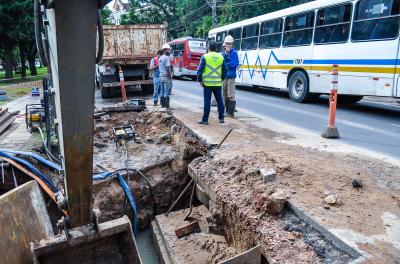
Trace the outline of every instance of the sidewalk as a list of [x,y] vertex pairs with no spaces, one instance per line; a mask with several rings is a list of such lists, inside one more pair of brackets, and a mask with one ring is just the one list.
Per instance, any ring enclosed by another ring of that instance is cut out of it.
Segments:
[[37,139],[33,139],[32,135],[27,130],[25,124],[25,108],[26,104],[40,103],[40,97],[25,96],[14,100],[2,106],[2,108],[8,108],[10,112],[19,110],[20,112],[16,117],[16,119],[9,128],[0,135],[0,149],[8,149],[18,150],[22,149],[26,150],[30,149],[35,146],[40,146],[41,144],[37,144]]

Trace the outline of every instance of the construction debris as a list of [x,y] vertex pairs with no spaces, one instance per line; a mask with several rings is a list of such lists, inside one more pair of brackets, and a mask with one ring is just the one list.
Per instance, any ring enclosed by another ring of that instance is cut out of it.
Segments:
[[269,182],[274,181],[276,177],[276,173],[274,169],[269,169],[261,168],[259,171],[263,180],[263,182]]
[[359,179],[353,179],[352,182],[352,186],[355,188],[362,188],[363,186],[363,181]]
[[180,238],[184,236],[195,232],[199,232],[200,230],[199,222],[195,221],[180,227],[175,230],[175,233],[178,238]]
[[0,134],[2,133],[14,122],[15,118],[12,113],[9,112],[7,108],[0,108]]

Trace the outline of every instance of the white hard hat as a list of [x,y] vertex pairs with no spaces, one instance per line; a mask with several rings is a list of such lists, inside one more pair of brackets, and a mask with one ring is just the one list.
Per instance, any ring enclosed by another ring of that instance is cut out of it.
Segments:
[[229,35],[225,37],[224,43],[233,43],[234,41],[232,36]]
[[170,45],[167,43],[166,43],[162,45],[162,49],[164,50],[165,49],[171,49]]

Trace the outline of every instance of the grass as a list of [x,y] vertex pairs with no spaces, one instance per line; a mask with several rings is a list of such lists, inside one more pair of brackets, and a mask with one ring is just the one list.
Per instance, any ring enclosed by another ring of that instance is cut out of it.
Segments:
[[5,90],[7,93],[8,99],[4,101],[0,101],[0,106],[2,106],[15,99],[24,96],[28,94],[30,94],[32,87],[13,87],[11,88],[5,87],[14,84],[23,83],[37,80],[41,80],[43,77],[43,75],[47,73],[47,68],[43,67],[39,67],[41,68],[37,68],[37,71],[38,75],[34,76],[30,76],[30,72],[28,69],[27,73],[27,77],[22,79],[20,74],[15,74],[13,75],[13,79],[10,81],[5,81],[4,79],[5,75],[5,71],[0,71],[0,90]]
[[43,76],[41,76],[47,73],[47,68],[45,67],[39,67],[35,69],[37,69],[37,74],[39,75],[34,76],[30,76],[30,71],[28,68],[27,73],[27,77],[22,79],[20,73],[16,74],[14,73],[11,81],[6,81],[4,80],[5,76],[5,71],[0,71],[0,86],[6,86],[11,84],[20,83],[24,82],[29,81],[41,80]]

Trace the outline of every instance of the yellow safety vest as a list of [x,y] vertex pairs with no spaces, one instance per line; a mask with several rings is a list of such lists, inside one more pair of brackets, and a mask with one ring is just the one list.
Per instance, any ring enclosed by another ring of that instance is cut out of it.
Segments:
[[205,63],[205,67],[203,73],[203,84],[206,86],[221,86],[222,84],[222,67],[224,59],[222,55],[218,53],[214,52],[210,52],[204,55]]

